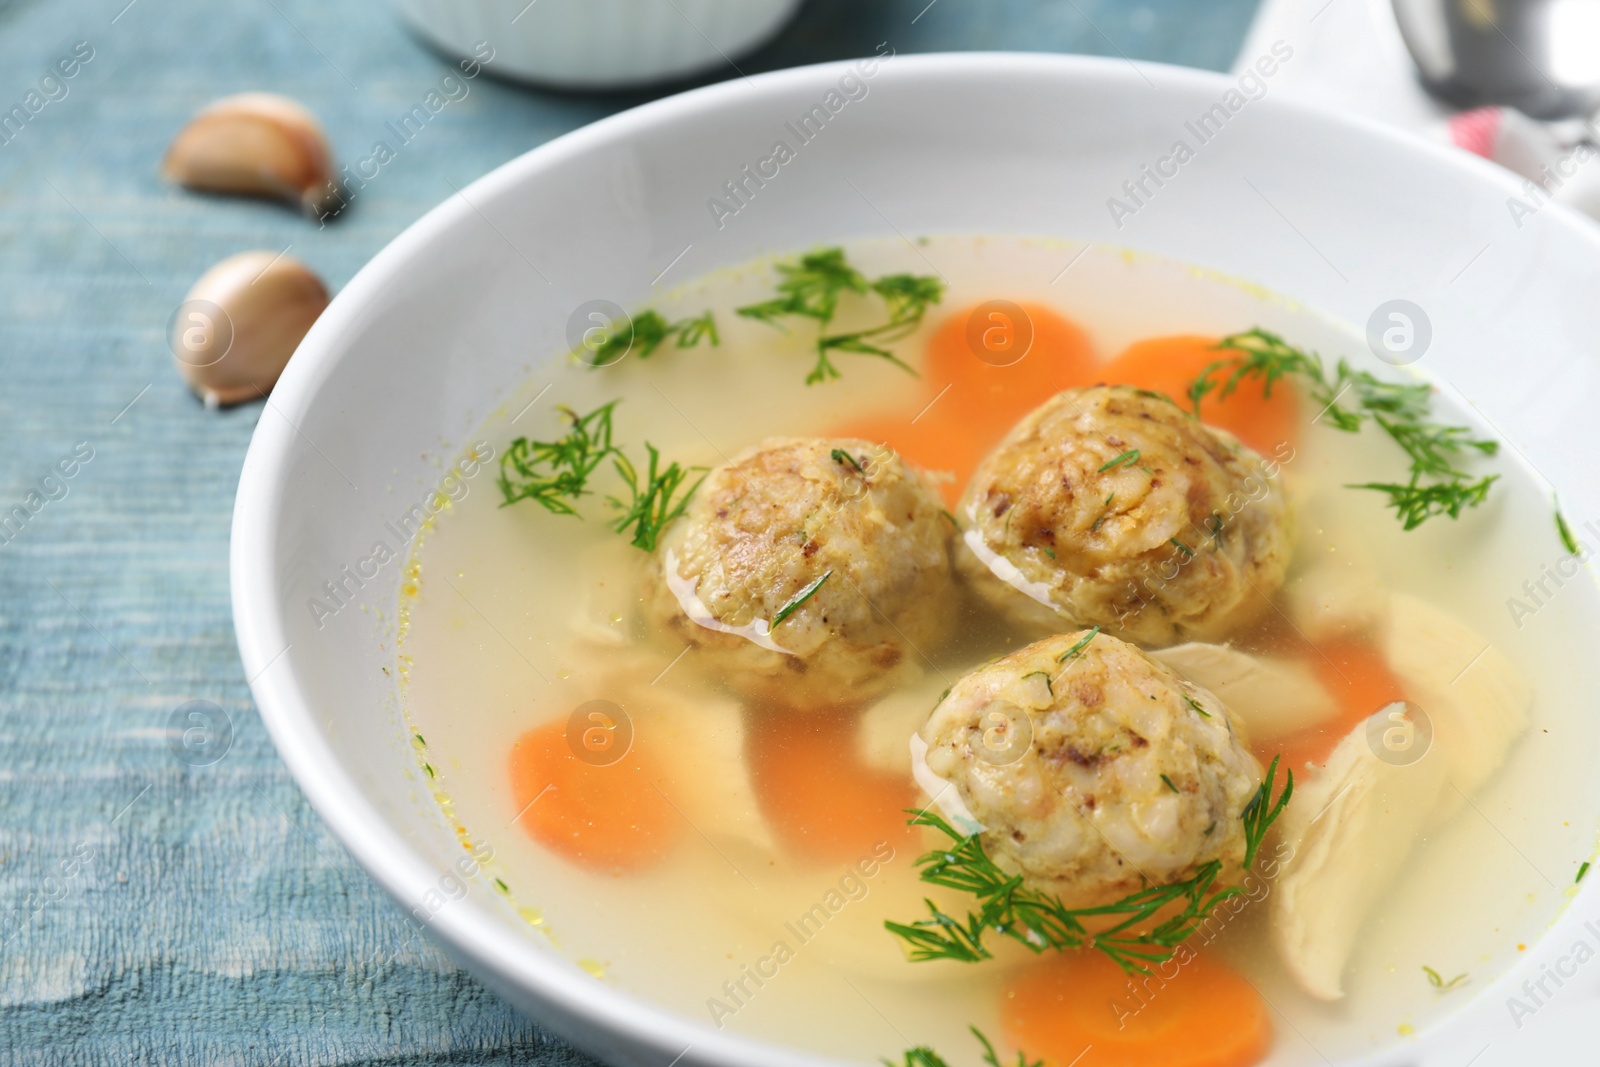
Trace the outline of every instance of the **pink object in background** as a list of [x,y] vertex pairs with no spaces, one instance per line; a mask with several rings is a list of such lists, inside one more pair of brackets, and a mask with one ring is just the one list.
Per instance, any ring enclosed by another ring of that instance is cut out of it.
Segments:
[[1551,202],[1560,202],[1600,219],[1600,134],[1587,118],[1543,123],[1511,108],[1491,107],[1459,112],[1429,95],[1419,82],[1416,68],[1405,46],[1389,0],[1361,0],[1332,3],[1327,0],[1265,0],[1235,63],[1235,71],[1245,71],[1275,40],[1292,44],[1294,58],[1274,79],[1272,90],[1343,112],[1355,114],[1454,145],[1496,162],[1526,179],[1522,196],[1507,203],[1515,223]]
[[1551,200],[1565,203],[1592,216],[1600,217],[1600,165],[1593,162],[1600,151],[1592,142],[1596,132],[1589,120],[1539,121],[1511,108],[1490,106],[1457,113],[1448,118],[1442,130],[1433,131],[1452,144],[1493,161],[1528,179],[1522,206],[1510,207],[1516,222]]

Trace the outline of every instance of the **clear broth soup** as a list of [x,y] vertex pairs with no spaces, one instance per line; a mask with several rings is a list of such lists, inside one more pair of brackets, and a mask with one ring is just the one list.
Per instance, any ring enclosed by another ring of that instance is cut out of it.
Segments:
[[[1261,326],[1298,346],[1399,381],[1415,374],[1374,360],[1359,334],[1273,293],[1194,267],[1130,252],[1050,240],[965,236],[846,243],[848,259],[865,274],[940,274],[948,287],[918,329],[891,347],[918,375],[869,355],[836,353],[839,379],[807,386],[816,329],[802,322],[783,332],[733,310],[773,296],[775,259],[719,271],[677,289],[653,305],[668,322],[712,310],[721,343],[663,347],[598,368],[556,354],[474,435],[494,456],[417,540],[403,593],[399,655],[403,712],[417,752],[417,778],[450,818],[528,929],[601,981],[711,1025],[859,1063],[900,1058],[909,1045],[930,1045],[953,1064],[978,1062],[968,1025],[977,1026],[1009,1057],[1008,989],[1042,959],[1009,944],[984,963],[911,962],[883,922],[922,919],[929,894],[958,915],[972,900],[919,882],[917,858],[938,840],[906,828],[903,808],[927,802],[911,778],[908,742],[947,687],[975,666],[1033,641],[970,597],[960,603],[959,635],[922,665],[921,676],[862,711],[797,718],[780,708],[751,706],[723,684],[715,664],[651,622],[643,609],[646,554],[614,531],[605,496],[619,485],[607,462],[573,518],[526,502],[504,507],[494,473],[512,438],[556,439],[568,428],[560,406],[582,414],[615,399],[616,439],[639,461],[646,441],[685,466],[712,467],[768,436],[826,436],[958,402],[928,366],[928,346],[950,319],[994,298],[1036,309],[1034,361],[1049,358],[1063,321],[1080,329],[1087,352],[1107,363],[1134,341],[1173,335],[1222,336]],[[1315,557],[1432,605],[1483,640],[1453,652],[1464,674],[1488,648],[1532,683],[1530,718],[1496,774],[1443,822],[1417,834],[1399,876],[1382,888],[1344,969],[1344,998],[1330,1003],[1305,993],[1274,951],[1270,883],[1202,951],[1248,979],[1268,1007],[1271,1064],[1319,1063],[1394,1045],[1467,1004],[1541,935],[1570,898],[1578,866],[1595,852],[1597,784],[1587,760],[1600,738],[1587,698],[1600,688],[1596,662],[1576,645],[1600,613],[1586,573],[1552,585],[1532,615],[1510,605],[1567,555],[1553,529],[1549,494],[1507,451],[1478,465],[1501,475],[1486,505],[1405,531],[1379,495],[1347,484],[1404,479],[1405,457],[1371,425],[1356,435],[1332,429],[1302,395],[1281,477],[1295,511],[1298,546],[1286,591]],[[585,818],[638,822],[657,842],[650,862],[584,860],[527,832],[528,811],[552,800],[515,782],[511,756],[521,737],[575,719],[567,735],[623,717],[626,755],[596,773],[618,784]],[[1434,417],[1490,435],[1446,386],[1435,391]],[[1266,629],[1234,635],[1236,650],[1273,651]],[[866,298],[841,304],[840,324],[874,315]],[[1065,1051],[1025,1049],[1065,1067]],[[814,775],[774,772],[801,764]]]

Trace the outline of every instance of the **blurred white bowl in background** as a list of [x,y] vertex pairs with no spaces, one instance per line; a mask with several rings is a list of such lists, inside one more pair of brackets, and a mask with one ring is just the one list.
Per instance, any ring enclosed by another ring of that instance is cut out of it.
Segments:
[[443,50],[464,57],[473,55],[475,46],[485,41],[494,49],[493,72],[567,89],[610,89],[636,86],[710,71],[765,43],[784,25],[802,0],[395,0],[402,17],[417,33]]

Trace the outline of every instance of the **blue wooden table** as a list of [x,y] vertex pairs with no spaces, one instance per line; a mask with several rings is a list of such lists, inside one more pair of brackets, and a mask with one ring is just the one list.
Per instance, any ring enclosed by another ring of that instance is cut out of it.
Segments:
[[[345,218],[322,230],[274,205],[191,196],[162,184],[156,168],[169,138],[193,111],[221,94],[260,89],[294,95],[318,113],[344,161],[356,158],[450,67],[399,28],[385,3],[292,0],[0,0],[0,114],[23,102],[62,57],[91,55],[27,120],[0,135],[0,520],[0,664],[0,1063],[453,1064],[590,1062],[515,1013],[398,922],[398,912],[315,819],[266,738],[241,673],[230,620],[226,546],[238,472],[260,405],[210,414],[179,383],[164,340],[168,318],[192,282],[215,260],[244,249],[285,250],[311,264],[335,289],[414,219],[472,179],[534,146],[654,94],[587,96],[538,92],[482,78],[369,186]],[[902,51],[1017,49],[1096,53],[1225,69],[1243,37],[1256,0],[811,0],[775,43],[739,63],[748,72],[869,53],[885,39]],[[202,761],[175,746],[174,714],[192,700],[210,701],[223,728]]]

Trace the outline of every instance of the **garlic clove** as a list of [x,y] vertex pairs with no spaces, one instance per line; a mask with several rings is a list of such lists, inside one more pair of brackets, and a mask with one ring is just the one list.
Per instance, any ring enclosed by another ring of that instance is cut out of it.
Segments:
[[266,397],[306,332],[329,303],[329,293],[320,279],[302,263],[276,252],[254,251],[232,256],[216,264],[197,281],[170,320],[169,340],[180,373],[209,409]]
[[197,113],[172,141],[162,164],[163,175],[190,189],[227,194],[260,196],[300,203],[311,216],[322,219],[341,204],[331,151],[320,125],[310,112],[292,99],[269,93],[244,93],[218,100]]

